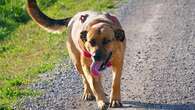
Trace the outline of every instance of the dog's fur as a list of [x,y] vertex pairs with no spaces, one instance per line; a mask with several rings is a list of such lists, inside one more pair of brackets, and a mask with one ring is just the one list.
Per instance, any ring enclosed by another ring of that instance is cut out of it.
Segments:
[[[99,109],[106,109],[108,104],[106,98],[103,88],[101,84],[101,75],[97,76],[93,76],[91,73],[90,65],[95,62],[101,61],[103,62],[108,59],[112,64],[112,70],[113,76],[112,89],[110,99],[110,107],[118,107],[122,106],[121,101],[120,87],[122,70],[124,56],[126,41],[124,32],[120,24],[116,18],[111,15],[107,13],[101,13],[90,11],[86,11],[77,13],[76,15],[71,18],[60,19],[60,20],[50,18],[41,12],[37,5],[36,0],[28,0],[28,4],[27,9],[29,14],[36,23],[40,26],[48,31],[53,32],[60,32],[64,31],[64,27],[68,27],[68,32],[67,47],[69,54],[76,68],[82,77],[84,86],[84,92],[82,98],[84,100],[91,100],[95,98],[97,102]],[[82,54],[84,50],[93,55],[89,58]],[[110,57],[108,56],[112,53]]]

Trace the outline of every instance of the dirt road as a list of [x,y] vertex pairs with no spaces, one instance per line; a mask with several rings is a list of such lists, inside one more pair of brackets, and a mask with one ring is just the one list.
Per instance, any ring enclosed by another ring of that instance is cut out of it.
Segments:
[[123,100],[130,104],[132,103],[136,106],[140,106],[144,108],[154,108],[158,109],[162,108],[179,109],[195,109],[195,41],[195,0],[135,0],[130,3],[130,14],[123,20],[125,25],[124,24],[128,37],[128,41],[126,57],[123,76],[124,78],[122,84],[126,84],[123,89]]
[[[122,99],[124,107],[118,109],[123,110],[151,110],[195,110],[195,0],[129,0],[128,4],[122,7],[116,12],[125,29],[127,38],[127,46],[122,79]],[[74,109],[85,110],[92,110],[97,108],[95,101],[89,102],[84,102],[79,99],[82,93],[82,85],[77,73],[73,70],[71,66],[64,66],[70,61],[66,61],[60,65],[53,71],[40,76],[43,80],[36,84],[32,84],[30,87],[35,89],[44,90],[45,92],[42,96],[34,98],[30,97],[16,106],[16,109],[36,110],[70,110]],[[106,93],[110,94],[111,80],[111,74],[108,72],[104,72],[105,77],[103,83]]]

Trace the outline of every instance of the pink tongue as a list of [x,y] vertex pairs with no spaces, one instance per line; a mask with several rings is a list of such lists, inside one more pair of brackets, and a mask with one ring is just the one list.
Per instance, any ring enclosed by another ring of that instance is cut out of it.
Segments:
[[100,62],[93,62],[91,65],[91,73],[92,75],[97,77],[97,76],[101,75],[100,74],[98,70],[99,69],[101,65],[100,66]]

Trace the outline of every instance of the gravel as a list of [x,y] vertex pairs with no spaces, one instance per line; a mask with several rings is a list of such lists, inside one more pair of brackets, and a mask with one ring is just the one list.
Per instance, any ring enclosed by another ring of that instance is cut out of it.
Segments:
[[[125,59],[122,80],[122,85],[121,89],[122,93],[122,102],[124,106],[121,110],[127,109],[130,110],[195,110],[195,0],[129,0],[128,3],[120,7],[116,12],[126,32],[127,42],[126,54]],[[53,71],[40,75],[40,81],[29,86],[31,88],[35,90],[43,90],[43,95],[36,97],[28,97],[24,100],[20,101],[15,107],[15,109],[36,110],[70,110],[74,109],[83,110],[92,110],[97,109],[97,105],[95,101],[85,102],[80,99],[83,90],[82,83],[78,73],[77,73],[69,60],[67,58],[63,63],[58,65]],[[111,78],[110,69],[104,73],[105,77],[103,83],[106,93],[109,94],[111,85]]]

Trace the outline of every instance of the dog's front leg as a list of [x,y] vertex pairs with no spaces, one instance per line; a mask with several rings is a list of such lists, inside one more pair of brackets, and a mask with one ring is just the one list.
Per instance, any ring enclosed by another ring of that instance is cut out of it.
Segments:
[[113,62],[112,66],[113,72],[113,76],[112,87],[110,101],[110,107],[122,107],[121,98],[120,88],[121,82],[122,67],[123,65],[123,59],[117,58],[119,59],[115,60],[115,62]]
[[88,82],[87,81],[83,73],[82,75],[83,83],[84,87],[84,91],[82,96],[82,100],[90,101],[95,100],[95,98],[92,92]]
[[83,70],[85,77],[87,80],[91,89],[91,90],[96,98],[97,104],[98,104],[98,108],[101,110],[106,110],[108,107],[105,94],[104,93],[103,88],[101,84],[101,80],[100,76],[95,78],[95,77],[92,76],[90,72],[90,63],[91,63],[87,58],[83,57],[82,59],[81,57],[81,61]]

